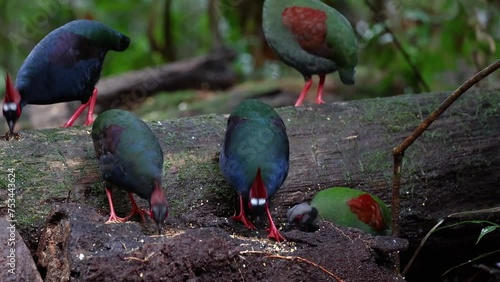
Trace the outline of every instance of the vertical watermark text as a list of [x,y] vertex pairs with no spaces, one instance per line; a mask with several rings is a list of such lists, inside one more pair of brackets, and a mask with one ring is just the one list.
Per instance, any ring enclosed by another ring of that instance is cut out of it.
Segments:
[[16,224],[17,220],[15,218],[16,201],[15,197],[16,189],[16,177],[14,168],[9,168],[7,171],[8,191],[7,208],[7,220],[9,224],[7,228],[8,234],[9,234],[7,243],[8,249],[7,259],[8,273],[15,275],[16,267]]

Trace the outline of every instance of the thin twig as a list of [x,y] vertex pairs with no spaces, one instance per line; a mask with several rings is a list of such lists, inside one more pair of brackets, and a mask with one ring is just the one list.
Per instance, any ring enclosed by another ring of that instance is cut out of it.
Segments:
[[120,239],[120,242],[125,250],[126,251],[127,251],[127,247],[126,247],[125,243],[123,243]]
[[267,252],[261,251],[253,251],[247,250],[245,251],[241,251],[240,254],[245,254],[249,253],[254,254],[261,254],[266,255],[267,258],[275,258],[288,260],[293,261],[299,261],[304,262],[317,268],[318,268],[328,275],[332,277],[336,280],[340,282],[344,282],[344,280],[343,280],[336,275],[320,265],[304,258],[296,256],[284,256]]
[[401,53],[411,68],[416,77],[418,81],[423,87],[426,92],[430,92],[430,88],[424,79],[422,75],[417,67],[412,61],[408,53],[404,48],[394,33],[385,23],[380,21],[377,15],[378,11],[376,9],[369,1],[370,0],[364,0],[365,3],[369,8],[375,16],[374,19],[377,23],[381,24],[384,28],[385,32],[386,32],[392,35],[394,45]]
[[148,255],[148,256],[143,259],[135,257],[124,257],[124,259],[129,261],[133,260],[141,262],[148,262],[151,257],[156,253],[154,252],[152,252],[152,253]]
[[492,208],[484,209],[479,210],[469,211],[453,213],[449,215],[447,216],[451,218],[453,217],[457,217],[467,215],[477,214],[490,213],[500,212],[500,207],[496,207]]
[[427,128],[451,105],[464,93],[474,85],[495,71],[500,67],[500,60],[498,60],[470,78],[465,82],[451,94],[448,98],[443,101],[439,107],[430,114],[419,126],[413,133],[409,136],[397,147],[394,150],[398,152],[404,152]]
[[447,98],[415,129],[413,133],[406,138],[400,145],[393,149],[394,167],[392,198],[392,203],[391,207],[392,211],[392,235],[398,237],[400,234],[399,218],[400,210],[400,199],[399,197],[401,185],[401,173],[403,157],[406,150],[446,109],[450,106],[464,93],[474,85],[495,71],[500,68],[500,60],[498,60],[470,78],[458,88]]

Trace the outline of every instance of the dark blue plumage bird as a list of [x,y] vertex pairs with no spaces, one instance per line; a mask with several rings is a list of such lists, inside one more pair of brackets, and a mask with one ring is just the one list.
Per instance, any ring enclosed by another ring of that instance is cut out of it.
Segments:
[[260,217],[265,212],[271,226],[267,229],[269,238],[274,238],[277,242],[285,240],[274,225],[269,209],[269,199],[280,187],[287,177],[289,164],[289,144],[285,126],[279,115],[272,107],[257,100],[248,100],[241,103],[229,117],[223,147],[220,154],[220,166],[224,175],[233,188],[237,191],[240,197],[240,214],[232,218],[240,221],[248,228],[255,229],[254,225],[249,221],[245,214],[245,205],[248,205],[250,212]]
[[86,20],[74,20],[52,31],[37,44],[26,59],[19,70],[14,87],[8,75],[6,79],[6,93],[3,108],[3,113],[8,123],[9,129],[7,136],[14,134],[14,126],[21,113],[23,107],[28,104],[49,104],[79,100],[82,104],[64,126],[71,126],[76,118],[80,115],[85,108],[89,107],[88,113],[85,125],[92,124],[94,107],[98,90],[94,88],[100,77],[103,62],[106,54],[109,50],[118,51],[123,51],[128,48],[130,42],[129,38],[108,26],[96,21]]
[[[163,152],[156,137],[146,124],[135,115],[127,111],[115,109],[102,112],[93,124],[91,136],[94,144],[94,148],[100,165],[101,174],[106,183],[106,192],[110,207],[110,216],[108,222],[125,222],[134,214],[138,214],[144,219],[143,213],[149,214],[157,224],[158,229],[161,233],[161,225],[168,215],[166,198],[161,187],[161,180],[163,165]],[[115,212],[112,200],[112,188],[118,188],[127,191],[132,205],[132,212],[125,218],[118,217]],[[131,193],[136,194],[149,202],[150,208],[149,212],[139,209]]]

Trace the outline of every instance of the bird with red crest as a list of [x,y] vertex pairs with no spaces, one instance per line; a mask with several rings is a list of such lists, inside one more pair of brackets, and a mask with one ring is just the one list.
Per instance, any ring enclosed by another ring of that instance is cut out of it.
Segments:
[[106,25],[96,21],[88,20],[74,20],[52,31],[37,44],[23,63],[18,73],[14,84],[7,73],[6,78],[6,92],[3,107],[3,114],[8,124],[9,130],[6,136],[7,140],[18,135],[14,133],[14,127],[21,114],[24,107],[29,104],[42,105],[81,100],[82,104],[64,126],[71,126],[83,111],[88,107],[88,114],[84,125],[91,125],[93,121],[93,113],[97,95],[97,90],[95,86],[99,79],[105,56],[109,50],[118,51],[123,51],[128,48],[130,41],[128,37]]
[[238,216],[232,216],[234,220],[240,221],[251,230],[256,228],[247,217],[246,210],[259,219],[265,212],[269,222],[268,237],[280,242],[285,240],[276,227],[271,216],[269,205],[270,198],[277,192],[287,177],[289,165],[289,143],[284,122],[276,111],[270,106],[257,100],[246,100],[236,107],[228,119],[224,142],[220,154],[220,167],[225,177],[235,191],[239,194],[240,212]]

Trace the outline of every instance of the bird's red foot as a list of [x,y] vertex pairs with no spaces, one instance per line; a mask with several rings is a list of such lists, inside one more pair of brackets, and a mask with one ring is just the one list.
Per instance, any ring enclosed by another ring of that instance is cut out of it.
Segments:
[[248,228],[254,230],[252,229],[256,229],[256,228],[246,217],[244,213],[241,213],[237,216],[233,216],[232,219],[236,221],[240,221]]
[[69,127],[73,125],[74,121],[78,118],[85,108],[89,105],[90,101],[86,103],[81,105],[70,118],[62,127]]
[[96,101],[97,93],[98,92],[96,88],[95,87],[92,95],[89,100],[89,101],[84,104],[81,105],[70,118],[63,126],[64,127],[68,127],[72,126],[74,122],[81,114],[84,110],[84,109],[88,107],[89,108],[86,120],[84,124],[86,126],[92,125],[93,121],[93,114]]
[[105,188],[108,201],[110,208],[110,216],[107,222],[105,223],[119,223],[128,221],[134,214],[139,214],[142,218],[144,222],[144,214],[142,211],[137,205],[131,193],[127,193],[130,199],[132,207],[132,209],[131,213],[127,216],[123,218],[119,217],[116,215],[112,200],[112,190]]
[[319,105],[320,104],[325,104],[325,103],[322,98],[323,91],[325,79],[325,75],[320,75],[320,79],[319,83],[318,90],[315,103]]
[[122,218],[117,216],[113,211],[110,215],[109,219],[105,223],[105,224],[116,223],[121,223],[125,222],[130,218],[128,217]]
[[277,242],[282,242],[286,240],[280,233],[274,225],[271,225],[271,227],[266,229],[266,230],[268,233],[268,238],[272,238],[273,239]]
[[88,120],[88,118],[83,125],[85,126],[89,126],[93,124],[93,119]]
[[[114,213],[111,214],[107,222],[105,223],[122,223],[127,221],[135,214],[137,214],[141,216],[143,222],[145,222],[145,219],[144,214],[146,211],[136,208],[138,209],[135,209],[133,208],[129,215],[123,218],[119,217]],[[146,213],[149,214],[149,213],[150,212]]]
[[4,137],[6,141],[9,141],[13,139],[20,140],[21,137],[20,134],[16,133],[11,133],[10,131],[6,133]]
[[[143,209],[141,209],[142,213],[148,216],[152,219],[153,219],[153,217],[151,213],[149,213],[151,212]],[[143,221],[145,221],[145,219],[143,216]]]
[[119,223],[127,221],[129,218],[130,217],[121,218],[116,215],[112,200],[112,190],[106,188],[106,194],[110,208],[110,216],[108,220],[109,221],[104,222],[107,224],[112,223]]
[[309,77],[309,80],[307,80],[295,104],[295,107],[297,107],[301,106],[305,97],[311,86],[313,81]]
[[321,104],[325,104],[325,102],[320,98],[318,99],[316,99],[316,104],[319,104],[317,105]]
[[92,125],[94,120],[93,118],[93,114],[97,96],[98,91],[95,87],[92,95],[88,103],[89,103],[89,108],[86,120],[84,124],[82,125],[87,126],[88,126]]
[[[145,222],[145,218],[144,215],[145,211],[139,208],[134,199],[131,193],[128,193],[129,198],[132,206],[132,209],[130,213],[126,218],[127,218],[127,220],[131,218],[134,214],[138,214],[142,218],[142,222]],[[149,213],[150,212],[146,213],[149,214]]]
[[266,204],[266,213],[268,218],[269,224],[270,227],[265,230],[268,232],[268,238],[272,238],[278,242],[282,242],[286,240],[285,239],[280,233],[276,227],[272,219],[269,209],[269,208]]
[[256,229],[256,228],[247,218],[245,214],[244,206],[244,202],[243,197],[240,196],[239,198],[240,208],[240,214],[238,215],[233,216],[232,219],[236,221],[241,221],[247,228],[252,229]]
[[245,214],[245,204],[243,200],[243,197],[240,196],[240,214],[238,215],[233,215],[232,219],[237,221],[241,221],[248,229],[257,229],[248,219]]

